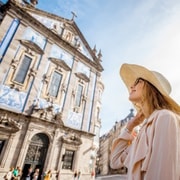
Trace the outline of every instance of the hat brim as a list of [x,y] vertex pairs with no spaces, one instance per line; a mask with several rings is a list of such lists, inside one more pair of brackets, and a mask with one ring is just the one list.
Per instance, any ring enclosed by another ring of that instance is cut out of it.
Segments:
[[128,90],[129,92],[132,85],[133,85],[137,78],[141,78],[148,81],[149,82],[159,90],[159,91],[174,108],[175,106],[175,109],[179,109],[180,111],[180,107],[169,95],[169,94],[171,91],[171,87],[168,81],[165,77],[161,76],[160,77],[164,78],[162,79],[158,79],[156,75],[157,73],[158,72],[151,71],[144,67],[139,65],[131,64],[126,64],[126,63],[122,65],[120,69],[120,75]]

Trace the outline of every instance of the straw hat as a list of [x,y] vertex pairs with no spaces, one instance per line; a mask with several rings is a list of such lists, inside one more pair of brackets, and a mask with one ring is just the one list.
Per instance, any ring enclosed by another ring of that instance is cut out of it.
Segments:
[[171,86],[167,79],[161,74],[155,71],[148,70],[148,69],[142,66],[133,64],[123,64],[120,69],[120,75],[121,77],[130,92],[130,88],[136,80],[137,78],[141,78],[148,81],[149,82],[159,90],[159,91],[166,99],[172,106],[180,112],[180,107],[169,95],[171,91]]

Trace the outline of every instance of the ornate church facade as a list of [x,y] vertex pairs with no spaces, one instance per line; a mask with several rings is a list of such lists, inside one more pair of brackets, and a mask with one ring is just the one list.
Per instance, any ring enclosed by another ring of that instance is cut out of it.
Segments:
[[99,116],[101,108],[101,98],[104,88],[101,77],[103,69],[101,63],[102,51],[97,52],[96,48],[91,49],[89,45],[73,19],[69,20],[36,8],[37,1],[10,0],[5,4],[1,3],[0,8],[0,115],[0,180],[11,167],[19,167],[22,171],[23,177],[31,166],[33,170],[38,168],[41,175],[48,170],[52,170],[52,178],[67,180],[71,179],[76,171],[80,171],[84,180],[88,180],[95,169],[96,155],[99,145],[99,134],[101,125],[101,121]]

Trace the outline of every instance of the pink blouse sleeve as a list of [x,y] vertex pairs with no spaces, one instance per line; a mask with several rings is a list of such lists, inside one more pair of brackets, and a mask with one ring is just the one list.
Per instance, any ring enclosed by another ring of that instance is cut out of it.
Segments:
[[112,169],[118,169],[123,167],[124,165],[123,163],[129,152],[131,145],[131,143],[134,138],[134,136],[124,130],[122,130],[122,132],[117,139],[114,140],[112,146],[110,157],[110,165]]

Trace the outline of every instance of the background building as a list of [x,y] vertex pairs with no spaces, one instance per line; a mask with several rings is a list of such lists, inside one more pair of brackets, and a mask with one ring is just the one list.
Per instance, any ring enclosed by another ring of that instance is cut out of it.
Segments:
[[127,170],[124,166],[122,169],[116,169],[118,170],[112,169],[111,170],[110,163],[110,152],[112,145],[113,140],[118,137],[121,131],[127,123],[132,117],[134,117],[133,109],[131,109],[129,114],[123,119],[118,122],[115,123],[115,124],[109,132],[100,137],[100,142],[99,149],[97,153],[96,170],[96,174],[99,175],[117,174],[123,174],[127,172]]
[[21,167],[24,176],[30,167],[33,169],[39,168],[41,174],[51,169],[53,177],[58,176],[59,179],[68,180],[72,178],[75,171],[80,171],[83,180],[89,179],[92,173],[95,169],[96,155],[99,144],[99,134],[101,123],[99,115],[101,108],[101,98],[104,88],[101,78],[101,74],[103,70],[101,63],[102,51],[97,52],[96,48],[91,49],[73,19],[69,20],[43,11],[36,8],[37,0],[31,0],[31,2],[20,0],[10,0],[6,5],[1,4],[0,11],[0,115],[0,180],[11,167]]

